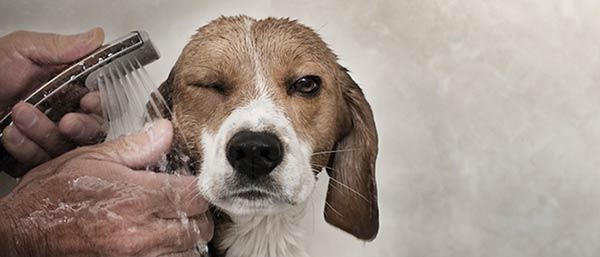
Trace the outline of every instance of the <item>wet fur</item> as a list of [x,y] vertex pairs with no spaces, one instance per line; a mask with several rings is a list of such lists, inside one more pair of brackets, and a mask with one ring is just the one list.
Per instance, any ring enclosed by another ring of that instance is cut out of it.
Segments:
[[[271,102],[290,124],[287,128],[253,125],[252,129],[271,129],[276,132],[287,129],[310,148],[310,170],[304,171],[316,174],[325,168],[331,176],[324,213],[327,222],[363,240],[373,240],[379,228],[375,174],[375,161],[377,153],[377,135],[371,109],[358,85],[349,76],[347,70],[337,63],[337,58],[314,31],[292,20],[271,18],[257,20],[244,16],[219,18],[200,28],[184,49],[167,80],[160,89],[173,111],[172,119],[176,129],[176,154],[171,154],[172,158],[184,154],[192,158],[184,165],[189,165],[202,176],[203,168],[206,152],[213,149],[204,149],[207,134],[215,134],[236,110],[262,97],[267,97],[266,102]],[[303,202],[291,202],[287,205],[282,203],[283,208],[263,213],[231,216],[231,211],[214,206],[215,232],[211,253],[215,256],[236,255],[252,252],[257,256],[306,256],[300,244],[301,229],[298,222],[304,211]],[[291,94],[285,85],[304,75],[318,75],[323,81],[322,89],[316,97],[308,98]],[[220,91],[209,87],[215,84],[224,85],[224,90]],[[285,169],[280,182],[285,185]],[[215,190],[208,186],[209,193]]]

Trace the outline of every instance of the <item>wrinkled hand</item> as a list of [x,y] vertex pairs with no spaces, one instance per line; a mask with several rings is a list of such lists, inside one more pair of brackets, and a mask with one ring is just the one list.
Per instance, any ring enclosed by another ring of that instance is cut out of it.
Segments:
[[212,222],[206,212],[209,205],[198,195],[195,178],[190,176],[180,176],[133,170],[128,167],[139,168],[154,163],[170,148],[173,132],[170,122],[162,120],[155,122],[150,130],[100,145],[81,147],[43,164],[30,171],[10,194],[0,200],[0,231],[0,251],[8,256],[154,256],[191,251],[197,244],[207,242],[212,236]]
[[[9,107],[13,105],[26,94],[50,79],[53,74],[65,68],[69,64],[90,53],[101,45],[104,39],[103,29],[97,28],[84,33],[76,35],[63,35],[29,32],[15,32],[0,38],[0,104],[0,114],[6,113]],[[45,115],[28,103],[18,103],[12,110],[12,117],[14,124],[3,131],[2,143],[7,151],[20,162],[27,167],[32,167],[59,155],[73,148],[73,143],[81,145],[95,142],[102,135],[100,113],[100,100],[97,93],[90,93],[81,99],[80,105],[85,113],[74,113],[68,114],[61,119],[58,125],[49,120]]]

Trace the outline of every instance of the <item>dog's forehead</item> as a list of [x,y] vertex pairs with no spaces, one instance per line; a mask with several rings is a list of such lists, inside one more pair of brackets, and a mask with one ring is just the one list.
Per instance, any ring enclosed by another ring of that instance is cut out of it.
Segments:
[[236,16],[234,17],[221,17],[198,29],[198,33],[192,36],[191,40],[184,50],[190,62],[201,59],[209,61],[219,60],[245,62],[251,57],[247,56],[253,51],[258,51],[269,60],[298,60],[313,61],[317,59],[322,62],[333,62],[337,59],[317,33],[310,28],[303,25],[294,20],[286,19],[269,18],[258,20],[245,16]]

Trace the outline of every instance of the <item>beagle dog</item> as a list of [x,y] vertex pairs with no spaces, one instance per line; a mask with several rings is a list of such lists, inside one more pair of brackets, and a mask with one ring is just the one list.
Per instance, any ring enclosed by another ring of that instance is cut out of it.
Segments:
[[330,178],[324,211],[325,221],[363,240],[374,240],[379,229],[375,166],[377,151],[377,135],[371,109],[358,85],[350,77],[347,70],[338,64],[336,56],[313,30],[293,20],[269,18],[258,20],[245,16],[219,18],[200,28],[185,47],[166,81],[159,87],[172,111],[172,120],[176,130],[175,147],[179,153],[185,153],[198,177],[198,187],[202,195],[214,206],[215,236],[211,244],[211,255],[232,257],[263,256],[275,257],[290,256],[308,256],[299,243],[302,230],[299,221],[304,213],[305,205],[314,188],[318,173],[325,169]]

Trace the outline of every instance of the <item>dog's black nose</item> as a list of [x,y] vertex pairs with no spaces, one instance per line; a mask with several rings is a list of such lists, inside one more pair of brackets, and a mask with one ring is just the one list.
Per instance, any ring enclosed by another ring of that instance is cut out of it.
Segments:
[[236,171],[246,175],[251,178],[255,179],[268,174],[283,160],[283,148],[280,141],[274,134],[263,132],[242,131],[234,135],[229,142],[227,148],[227,158],[229,162]]

